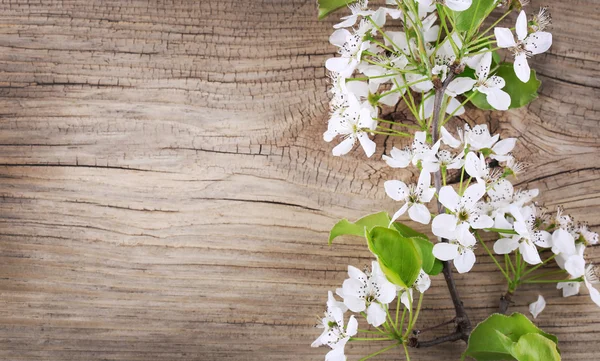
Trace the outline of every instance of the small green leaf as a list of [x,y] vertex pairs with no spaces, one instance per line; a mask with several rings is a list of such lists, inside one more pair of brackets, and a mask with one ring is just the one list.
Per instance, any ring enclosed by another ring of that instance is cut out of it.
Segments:
[[428,240],[428,237],[424,234],[419,232],[404,224],[396,222],[393,223],[393,224],[397,231],[403,236],[408,238],[411,237],[419,237]]
[[430,276],[434,276],[439,274],[442,272],[443,268],[443,263],[439,259],[435,259],[434,262],[434,263],[431,269],[428,273]]
[[480,26],[483,21],[497,5],[497,0],[473,0],[472,4],[467,10],[459,12],[457,11],[451,11],[453,15],[456,27],[455,29],[459,31],[469,32],[473,33]]
[[365,228],[369,231],[376,226],[388,226],[390,222],[390,216],[385,212],[380,212],[374,214],[368,215],[360,219],[353,223],[348,221],[347,219],[343,219],[334,225],[330,232],[329,241],[329,245],[331,245],[333,240],[337,237],[343,235],[352,235],[364,237],[365,235]]
[[393,229],[382,227],[375,227],[368,233],[367,237],[369,248],[377,257],[382,270],[391,282],[403,287],[409,287],[413,285],[417,278],[422,267],[422,262],[419,252],[410,238],[403,237],[399,232]]
[[[421,256],[423,265],[422,266],[424,272],[431,275],[436,259],[433,255],[432,251],[433,249],[433,245],[425,234],[418,232],[410,227],[406,225],[401,223],[395,222],[393,224],[396,229],[403,237],[410,238],[419,252],[420,256]],[[435,274],[439,274],[439,270],[438,272]]]
[[498,314],[494,314],[478,325],[472,332],[469,338],[468,347],[464,354],[465,356],[469,356],[479,361],[506,360],[516,360],[512,354],[513,347],[523,335],[532,333],[540,335],[555,344],[557,343],[557,338],[544,332],[538,328],[526,317],[519,313],[514,313],[510,316]]
[[[503,78],[506,84],[503,90],[509,94],[511,98],[511,102],[510,109],[519,108],[528,104],[538,97],[537,91],[541,84],[536,75],[535,70],[531,70],[531,75],[530,80],[526,83],[521,82],[516,76],[512,63],[501,63],[495,75]],[[489,110],[493,109],[488,103],[486,99],[486,95],[478,92],[471,100],[472,103],[480,109]],[[467,95],[468,97],[471,93],[470,91]]]
[[340,8],[352,3],[357,0],[318,0],[319,11],[318,18],[321,19],[325,18],[328,14]]
[[511,348],[511,354],[519,361],[560,361],[561,357],[555,343],[549,339],[539,334],[534,333],[530,333],[522,336],[517,343],[513,344]]

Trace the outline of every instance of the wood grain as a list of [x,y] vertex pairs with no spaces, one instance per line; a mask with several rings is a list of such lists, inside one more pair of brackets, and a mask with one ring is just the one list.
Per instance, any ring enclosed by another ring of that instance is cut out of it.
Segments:
[[[325,245],[329,228],[341,217],[355,218],[373,211],[392,210],[397,206],[386,198],[381,184],[392,177],[409,178],[413,173],[385,168],[380,159],[383,149],[390,150],[393,142],[378,138],[379,152],[369,161],[358,151],[345,158],[333,158],[330,145],[321,141],[327,117],[327,80],[323,64],[336,50],[327,43],[334,19],[317,22],[314,0],[208,0],[202,1],[164,0],[7,0],[0,2],[0,346],[1,360],[322,360],[326,350],[308,347],[319,332],[312,327],[323,310],[327,291],[342,283],[348,263],[360,267],[371,260],[362,239],[342,238],[332,248]],[[520,185],[540,188],[546,206],[564,205],[575,217],[600,229],[600,141],[600,36],[600,5],[596,0],[550,1],[554,17],[555,43],[549,53],[532,58],[543,84],[539,99],[525,109],[500,114],[471,110],[465,119],[473,123],[488,122],[494,131],[520,138],[519,152],[532,166]],[[564,300],[552,287],[526,287],[518,292],[514,309],[524,312],[540,291],[550,304],[535,323],[558,336],[565,360],[594,360],[600,325],[600,312],[586,294]],[[469,312],[476,322],[495,310],[503,283],[490,260],[482,256],[473,273],[456,277]],[[423,328],[452,317],[452,306],[441,278],[427,294],[422,319]],[[413,352],[417,360],[457,359],[463,345],[457,343]],[[369,350],[353,346],[348,352],[355,359]],[[594,248],[590,259],[599,262],[600,253]],[[380,359],[399,359],[398,353]]]

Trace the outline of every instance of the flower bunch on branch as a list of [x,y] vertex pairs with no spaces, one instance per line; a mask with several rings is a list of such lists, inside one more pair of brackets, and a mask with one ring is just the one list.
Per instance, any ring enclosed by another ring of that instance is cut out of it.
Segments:
[[[324,331],[312,346],[330,346],[326,360],[345,360],[344,347],[348,341],[367,341],[388,343],[383,349],[360,359],[364,360],[397,347],[402,347],[409,360],[409,348],[426,347],[461,339],[469,343],[464,355],[480,360],[499,359],[531,360],[536,351],[548,356],[547,360],[561,360],[556,338],[537,328],[523,315],[504,316],[517,289],[524,284],[553,283],[568,297],[579,293],[582,284],[586,286],[593,301],[600,306],[599,281],[593,265],[586,262],[586,249],[598,242],[598,235],[585,224],[577,223],[559,207],[551,211],[537,204],[538,189],[515,189],[513,182],[526,166],[513,154],[517,139],[491,134],[486,124],[471,126],[465,123],[453,130],[448,122],[465,113],[467,106],[504,111],[526,105],[536,98],[540,82],[528,62],[529,58],[545,52],[552,46],[552,35],[546,31],[552,21],[546,7],[529,17],[523,7],[527,1],[471,0],[386,0],[386,6],[371,9],[367,0],[359,0],[348,5],[351,14],[342,17],[329,40],[339,53],[325,62],[331,78],[331,113],[323,140],[334,143],[332,155],[343,156],[358,148],[370,158],[376,153],[375,136],[410,138],[408,147],[393,149],[381,159],[391,168],[414,167],[420,173],[416,185],[390,179],[384,183],[385,193],[400,204],[391,217],[385,212],[369,215],[355,222],[341,220],[331,231],[330,242],[339,235],[364,236],[375,259],[369,269],[361,270],[349,265],[348,277],[335,292],[341,302],[330,291],[325,315],[320,325]],[[499,311],[473,329],[454,282],[452,264],[459,273],[470,272],[477,261],[474,250],[481,246],[507,281],[507,290],[500,300]],[[451,335],[422,341],[417,324],[423,298],[430,285],[430,276],[444,275],[456,313],[455,319],[442,324],[454,323],[456,329]],[[410,113],[410,125],[391,120],[382,111],[403,103]],[[398,220],[407,216],[412,221],[431,227],[435,242]],[[321,16],[348,2],[344,0],[320,0]],[[546,304],[542,296],[530,308],[535,318]],[[551,263],[559,267],[548,271],[541,268]],[[482,240],[496,238],[491,248]],[[509,21],[510,13],[516,13],[516,24]],[[344,327],[345,312],[353,313]],[[367,326],[362,329],[359,323],[364,317]]]

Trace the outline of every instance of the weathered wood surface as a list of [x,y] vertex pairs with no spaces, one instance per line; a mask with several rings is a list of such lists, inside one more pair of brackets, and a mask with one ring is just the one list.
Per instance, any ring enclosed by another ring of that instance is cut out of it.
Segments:
[[[392,177],[410,178],[410,172],[386,169],[380,160],[385,140],[378,139],[379,151],[370,161],[358,152],[341,159],[330,156],[331,145],[321,142],[327,113],[327,78],[322,64],[336,50],[327,43],[334,19],[317,22],[314,0],[175,1],[97,0],[4,0],[0,5],[0,360],[321,360],[326,350],[308,347],[319,331],[312,328],[323,309],[327,291],[344,281],[346,264],[365,265],[371,259],[361,239],[343,238],[331,248],[326,246],[327,231],[338,219],[396,207],[383,193],[382,182]],[[549,53],[533,58],[543,83],[540,98],[527,109],[505,113],[470,112],[471,122],[488,122],[505,136],[520,136],[519,152],[533,165],[520,183],[542,189],[541,201],[551,207],[561,203],[576,217],[600,228],[599,136],[600,108],[600,4],[596,0],[550,1],[554,16],[555,43]],[[585,295],[562,300],[552,287],[541,288],[550,305],[536,322],[560,338],[564,360],[596,360],[600,312]],[[472,273],[456,278],[468,309],[476,322],[495,310],[503,284],[489,259],[482,257]],[[453,316],[443,279],[436,279],[426,298],[421,324],[429,326]],[[414,351],[416,360],[458,359],[461,344]],[[523,312],[539,290],[526,287],[518,292],[514,309]],[[600,253],[595,249],[591,259],[600,262]],[[359,355],[355,346],[349,353]]]

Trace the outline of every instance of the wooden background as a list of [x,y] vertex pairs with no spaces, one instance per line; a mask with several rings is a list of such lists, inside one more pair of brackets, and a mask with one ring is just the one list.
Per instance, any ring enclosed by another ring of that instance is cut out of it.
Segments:
[[[332,248],[325,245],[329,228],[341,217],[355,218],[377,210],[393,211],[398,206],[384,197],[383,180],[414,177],[410,172],[386,168],[380,159],[384,147],[389,152],[394,141],[378,139],[378,153],[368,161],[359,151],[341,159],[330,156],[331,145],[321,141],[327,118],[327,80],[323,64],[336,50],[327,43],[335,19],[317,22],[315,0],[172,0],[3,0],[0,7],[0,360],[322,360],[327,350],[308,347],[319,332],[313,327],[324,309],[326,291],[342,284],[348,263],[362,268],[371,259],[361,239],[342,238]],[[518,183],[540,188],[546,206],[564,205],[572,214],[600,229],[600,140],[600,4],[597,0],[549,1],[554,17],[555,43],[548,53],[532,59],[543,83],[539,99],[526,109],[504,113],[467,112],[470,123],[488,122],[494,131],[521,138],[518,153],[533,165]],[[542,292],[550,304],[535,323],[558,335],[565,360],[596,360],[600,325],[600,311],[585,294],[565,300],[550,286],[520,289],[513,310],[523,311]],[[488,258],[481,257],[473,272],[456,278],[469,312],[476,322],[495,310],[504,284]],[[452,317],[452,307],[440,276],[426,297],[421,326],[430,326]],[[415,360],[456,360],[463,347],[460,343],[413,352]],[[355,361],[368,350],[351,347],[349,353]],[[600,263],[600,252],[592,250],[590,259]]]

